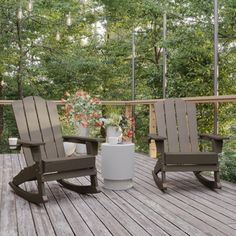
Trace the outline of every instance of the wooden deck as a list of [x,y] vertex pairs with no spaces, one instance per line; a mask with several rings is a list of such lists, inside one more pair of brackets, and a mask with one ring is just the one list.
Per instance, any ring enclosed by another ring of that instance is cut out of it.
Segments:
[[[157,236],[162,235],[189,235],[193,236],[200,235],[236,235],[236,185],[229,183],[223,182],[223,190],[212,191],[199,184],[192,173],[178,173],[168,174],[169,187],[167,193],[163,193],[156,187],[152,178],[151,171],[154,167],[155,161],[141,154],[136,154],[136,160],[134,184],[134,188],[126,191],[109,191],[101,188],[102,192],[96,195],[81,195],[62,188],[55,182],[49,182],[47,186],[47,194],[49,198],[49,202],[41,205],[30,204],[13,193],[8,184],[9,180],[24,166],[24,160],[20,155],[12,154],[0,155],[0,236],[8,236],[20,235],[24,236],[45,235],[49,236],[58,235],[66,236],[71,235],[87,236],[92,235],[104,236],[111,235],[121,236],[130,235],[153,235]],[[102,180],[100,172],[100,158],[98,158],[97,163],[99,174],[99,185],[102,186]],[[28,189],[35,189],[35,183],[29,183],[24,187]],[[85,184],[89,181],[85,178],[79,178],[74,180]]]

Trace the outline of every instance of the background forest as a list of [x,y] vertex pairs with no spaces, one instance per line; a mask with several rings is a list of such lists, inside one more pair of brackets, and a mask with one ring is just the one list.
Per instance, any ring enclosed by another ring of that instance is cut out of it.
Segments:
[[[101,100],[131,100],[131,73],[132,31],[138,31],[135,35],[135,88],[136,92],[135,99],[153,99],[162,97],[162,49],[164,45],[167,49],[167,74],[168,80],[166,93],[168,97],[188,97],[213,95],[213,59],[214,55],[213,34],[213,23],[214,1],[210,0],[114,0],[103,0],[97,1],[87,0],[0,0],[0,99],[16,99],[31,95],[39,95],[45,98],[60,100],[66,91],[73,92],[79,89],[87,90],[90,94],[99,96]],[[219,95],[236,94],[236,0],[219,0]],[[136,110],[136,136],[138,149],[142,151],[148,150],[145,139],[148,129],[147,110],[141,108]],[[10,135],[17,135],[10,106],[0,106],[0,135],[2,144]],[[236,108],[234,103],[221,105],[219,113],[220,134],[230,133],[230,126],[235,123]],[[213,131],[213,111],[211,105],[201,105],[198,116],[201,132]],[[163,43],[162,35],[163,31],[163,13],[167,14],[167,41]],[[1,145],[0,152],[4,151],[6,145]],[[232,144],[228,150],[232,150]]]

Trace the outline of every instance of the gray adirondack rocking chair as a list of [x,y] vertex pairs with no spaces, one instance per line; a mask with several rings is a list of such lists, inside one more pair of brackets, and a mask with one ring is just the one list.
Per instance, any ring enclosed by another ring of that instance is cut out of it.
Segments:
[[[187,102],[182,99],[167,99],[163,101],[159,101],[154,105],[157,122],[157,134],[149,134],[149,140],[155,140],[157,149],[160,154],[153,172],[154,181],[161,190],[167,190],[166,177],[166,172],[189,171],[193,171],[198,180],[209,188],[221,188],[219,173],[218,153],[222,152],[223,140],[226,138],[215,135],[210,135],[202,134],[198,135],[197,130],[196,108],[195,104],[191,102]],[[200,152],[198,144],[198,137],[212,142],[212,152]],[[209,180],[200,173],[204,171],[214,171],[214,180]],[[161,172],[161,177],[157,176]]]
[[[97,172],[95,164],[95,156],[97,155],[98,143],[104,140],[84,137],[68,136],[62,136],[56,105],[54,102],[46,101],[39,97],[27,97],[22,100],[15,101],[12,105],[20,137],[18,141],[18,145],[22,146],[27,166],[17,175],[13,178],[12,182],[9,183],[16,193],[30,202],[41,203],[47,201],[44,184],[45,182],[55,180],[68,189],[81,193],[95,193],[99,192],[97,188]],[[69,142],[86,144],[87,150],[87,155],[66,157],[63,145],[63,141]],[[71,183],[63,179],[66,179],[80,176],[90,176],[91,185],[87,186],[79,186]],[[31,181],[35,180],[37,181],[38,193],[28,192],[22,189],[19,185],[27,181]]]

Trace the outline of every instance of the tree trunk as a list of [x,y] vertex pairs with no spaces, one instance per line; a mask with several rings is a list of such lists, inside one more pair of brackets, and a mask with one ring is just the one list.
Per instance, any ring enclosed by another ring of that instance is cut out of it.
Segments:
[[21,33],[21,28],[20,19],[17,19],[16,23],[17,33],[17,41],[19,48],[19,56],[17,72],[16,79],[17,79],[18,91],[18,97],[19,99],[23,99],[23,81],[22,77],[23,63],[23,59],[24,55],[22,46]]

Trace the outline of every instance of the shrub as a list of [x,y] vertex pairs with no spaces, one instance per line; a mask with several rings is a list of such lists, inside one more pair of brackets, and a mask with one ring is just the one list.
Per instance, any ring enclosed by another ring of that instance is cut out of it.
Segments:
[[224,147],[223,151],[220,155],[220,174],[222,179],[236,183],[236,127],[234,124],[231,128],[231,132],[229,140],[226,141]]

